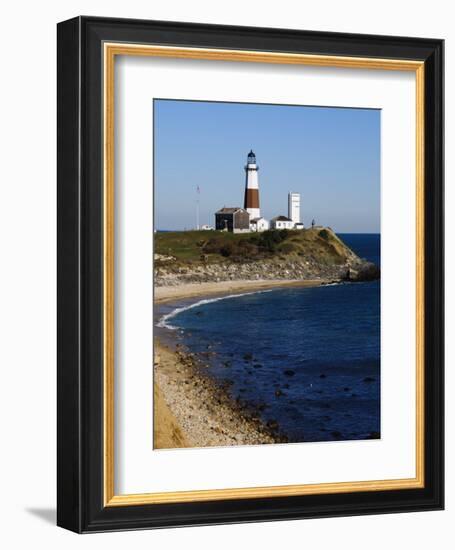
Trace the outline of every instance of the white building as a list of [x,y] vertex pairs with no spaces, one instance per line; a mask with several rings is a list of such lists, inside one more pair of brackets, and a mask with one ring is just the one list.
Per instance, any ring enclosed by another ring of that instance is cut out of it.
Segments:
[[280,215],[275,217],[271,219],[270,224],[271,228],[276,229],[293,229],[295,224],[292,220],[285,216],[284,215]]
[[296,224],[300,224],[300,194],[295,192],[289,192],[288,197],[288,218],[292,220]]
[[250,227],[251,231],[256,232],[261,232],[266,231],[269,229],[270,225],[269,221],[262,217],[258,218],[257,218],[250,220]]

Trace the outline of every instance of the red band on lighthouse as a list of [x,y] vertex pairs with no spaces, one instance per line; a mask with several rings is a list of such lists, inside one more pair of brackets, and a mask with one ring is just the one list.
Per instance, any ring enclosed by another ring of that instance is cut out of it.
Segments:
[[246,188],[245,191],[245,198],[244,202],[245,206],[244,207],[246,210],[251,209],[259,209],[259,193],[258,189],[254,189]]

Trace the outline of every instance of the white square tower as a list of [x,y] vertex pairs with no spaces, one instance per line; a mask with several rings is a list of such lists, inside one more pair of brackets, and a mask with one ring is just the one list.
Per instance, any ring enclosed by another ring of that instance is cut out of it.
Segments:
[[300,194],[295,192],[289,192],[288,197],[288,218],[295,224],[300,223]]

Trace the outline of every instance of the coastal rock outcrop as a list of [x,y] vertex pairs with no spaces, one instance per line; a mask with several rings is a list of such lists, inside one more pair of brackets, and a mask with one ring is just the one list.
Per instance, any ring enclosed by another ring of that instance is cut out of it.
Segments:
[[375,280],[380,278],[380,271],[378,267],[374,263],[370,262],[364,262],[355,267],[349,267],[346,276],[346,280],[351,282],[370,281]]
[[155,267],[155,286],[174,286],[189,283],[198,283],[243,280],[307,280],[344,281],[356,282],[374,280],[379,278],[379,269],[373,264],[360,259],[355,259],[340,265],[328,265],[319,263],[315,260],[305,260],[288,262],[273,260],[265,260],[251,261],[242,263],[198,265],[190,266],[183,268],[179,266],[161,265]]

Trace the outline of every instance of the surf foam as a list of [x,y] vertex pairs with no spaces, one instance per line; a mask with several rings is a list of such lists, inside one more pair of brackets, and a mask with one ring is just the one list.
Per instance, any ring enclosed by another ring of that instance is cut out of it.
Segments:
[[160,328],[165,328],[171,330],[177,330],[179,328],[167,322],[174,318],[178,315],[185,311],[199,307],[203,305],[228,299],[231,299],[251,295],[270,292],[274,289],[268,289],[266,290],[262,290],[243,293],[221,296],[209,299],[204,299],[188,305],[180,307],[175,309],[169,313],[162,316],[156,326]]

